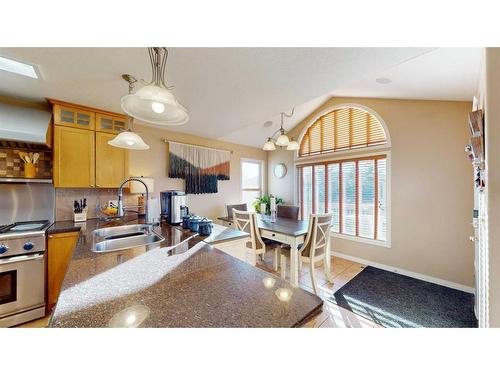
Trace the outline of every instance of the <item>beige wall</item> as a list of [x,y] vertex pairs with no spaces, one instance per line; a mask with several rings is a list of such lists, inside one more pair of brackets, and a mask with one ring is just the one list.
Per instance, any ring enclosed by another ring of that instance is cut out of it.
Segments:
[[224,215],[226,204],[240,203],[241,197],[241,158],[264,160],[264,188],[267,183],[267,153],[257,148],[250,147],[198,137],[191,135],[145,126],[135,125],[134,130],[139,133],[144,140],[151,148],[146,151],[130,151],[129,164],[129,172],[131,176],[138,176],[153,177],[155,182],[155,194],[159,195],[159,191],[176,189],[184,190],[184,179],[171,179],[167,177],[168,172],[167,168],[168,150],[167,145],[163,142],[164,138],[174,141],[222,149],[232,150],[230,173],[231,180],[227,181],[218,181],[219,192],[215,194],[188,195],[188,205],[191,211],[197,214],[213,218]]
[[[391,154],[392,164],[391,168],[392,246],[388,248],[336,238],[332,240],[333,250],[344,254],[471,287],[474,273],[473,261],[474,251],[468,238],[471,233],[470,225],[473,202],[472,169],[464,152],[464,146],[468,143],[467,114],[471,109],[471,102],[461,102],[346,98],[331,98],[292,131],[292,136],[297,136],[315,114],[328,107],[344,103],[356,103],[369,107],[380,115],[387,125],[392,142]],[[292,152],[271,154],[269,156],[269,192],[293,198],[294,169]],[[289,182],[282,184],[272,175],[272,169],[277,162],[286,162],[290,171]]]
[[[286,204],[294,204],[294,192],[293,188],[295,181],[295,177],[293,163],[293,156],[294,152],[288,151],[285,149],[277,149],[276,151],[268,152],[268,162],[269,176],[268,191],[274,195],[283,199]],[[287,173],[283,178],[279,179],[274,176],[274,167],[283,162],[287,167]]]
[[486,185],[488,213],[489,275],[489,314],[490,326],[495,327],[500,327],[500,220],[500,157],[498,152],[500,143],[500,107],[498,103],[500,96],[500,48],[487,48],[485,57],[486,79],[484,90],[485,108],[486,150],[486,159],[487,181]]

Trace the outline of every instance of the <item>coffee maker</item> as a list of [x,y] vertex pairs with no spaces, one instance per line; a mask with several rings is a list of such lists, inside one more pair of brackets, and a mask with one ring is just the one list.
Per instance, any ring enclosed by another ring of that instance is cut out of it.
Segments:
[[177,225],[182,223],[182,217],[189,214],[189,210],[187,206],[187,196],[184,191],[169,190],[160,192],[161,208],[161,216],[162,220],[166,220],[168,224]]

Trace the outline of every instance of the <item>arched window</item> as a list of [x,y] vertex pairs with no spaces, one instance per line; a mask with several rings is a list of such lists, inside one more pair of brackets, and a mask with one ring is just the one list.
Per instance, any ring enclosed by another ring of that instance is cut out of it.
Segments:
[[[354,106],[341,106],[321,115],[305,130],[300,141],[299,157],[297,161],[298,203],[301,208],[301,217],[306,220],[311,213],[333,213],[332,231],[347,238],[362,238],[364,242],[373,240],[386,246],[390,246],[388,226],[389,221],[388,170],[388,151],[376,152],[369,147],[380,145],[389,145],[389,134],[386,134],[385,126],[379,116],[367,109]],[[300,162],[300,157],[312,156],[325,154],[324,158],[304,161]],[[346,150],[358,150],[348,156],[337,157],[336,152]]]
[[335,109],[321,116],[312,123],[307,129],[300,142],[299,156],[309,156],[322,154],[326,153],[360,148],[386,144],[387,140],[385,132],[383,127],[379,120],[371,113],[361,108],[349,106]]

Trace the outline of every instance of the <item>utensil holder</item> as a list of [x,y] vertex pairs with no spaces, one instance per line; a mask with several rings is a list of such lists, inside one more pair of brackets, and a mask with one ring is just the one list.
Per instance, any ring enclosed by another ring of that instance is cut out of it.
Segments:
[[32,163],[25,163],[24,166],[24,174],[25,178],[35,178],[36,176],[36,164]]
[[88,212],[84,211],[80,213],[74,213],[73,216],[73,221],[76,222],[83,222],[87,220],[87,213]]

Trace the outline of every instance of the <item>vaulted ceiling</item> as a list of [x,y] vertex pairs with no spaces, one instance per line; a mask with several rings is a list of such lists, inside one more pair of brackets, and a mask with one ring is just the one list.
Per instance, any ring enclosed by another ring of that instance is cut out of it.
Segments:
[[[189,111],[191,121],[172,130],[260,147],[265,136],[279,127],[279,113],[296,107],[295,116],[287,124],[287,128],[293,127],[330,96],[348,96],[443,100],[471,100],[476,90],[482,49],[476,48],[171,48],[167,68],[167,83],[175,85],[174,92],[178,99]],[[127,85],[121,78],[121,74],[127,73],[149,81],[151,76],[146,48],[0,48],[0,56],[9,57],[37,65],[43,78],[36,80],[0,71],[0,95],[36,100],[49,97],[117,112],[121,112],[120,99],[128,90]],[[376,78],[389,78],[392,84],[378,84]],[[265,121],[274,121],[271,128],[262,127]]]

